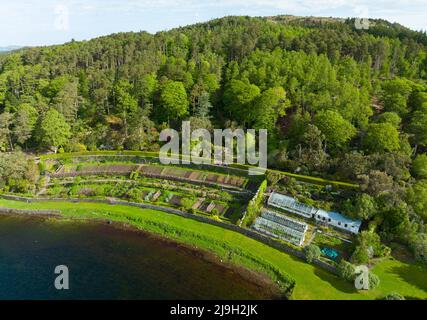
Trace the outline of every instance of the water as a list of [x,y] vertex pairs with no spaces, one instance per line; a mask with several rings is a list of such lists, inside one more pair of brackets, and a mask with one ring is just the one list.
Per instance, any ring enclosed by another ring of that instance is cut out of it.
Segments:
[[[60,222],[37,218],[23,217],[0,217],[0,299],[265,299],[274,298],[277,293],[273,287],[252,274],[243,272],[239,269],[226,267],[206,258],[201,254],[176,244],[151,237],[139,232],[119,229],[105,224]],[[70,290],[56,290],[54,286],[54,270],[57,265],[67,265],[70,273]]]

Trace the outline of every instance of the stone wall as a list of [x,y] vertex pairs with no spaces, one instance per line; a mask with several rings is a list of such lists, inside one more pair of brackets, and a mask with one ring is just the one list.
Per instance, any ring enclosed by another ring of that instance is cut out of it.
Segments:
[[60,216],[61,211],[55,210],[32,210],[14,209],[0,207],[0,214],[7,215],[14,215],[18,214],[31,215],[48,215],[52,216],[52,215],[56,216]]

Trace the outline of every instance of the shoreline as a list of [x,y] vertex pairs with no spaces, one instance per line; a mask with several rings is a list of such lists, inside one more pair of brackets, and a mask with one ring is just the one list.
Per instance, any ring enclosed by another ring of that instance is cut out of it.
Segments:
[[252,270],[244,266],[229,261],[225,261],[216,253],[203,248],[173,239],[169,237],[153,232],[141,229],[137,226],[130,223],[116,221],[103,218],[73,217],[64,216],[60,211],[55,212],[29,213],[30,210],[23,210],[0,207],[0,217],[25,218],[38,219],[56,223],[60,222],[65,223],[69,222],[76,223],[91,223],[110,227],[127,233],[131,233],[139,235],[160,243],[162,245],[182,250],[184,254],[190,255],[214,266],[233,273],[233,277],[238,277],[242,280],[247,282],[259,288],[263,293],[263,295],[270,297],[269,300],[280,300],[287,299],[284,295],[278,284],[266,274]]
[[[181,242],[175,240],[158,234],[144,230],[142,230],[131,224],[105,220],[87,219],[82,219],[80,221],[106,224],[122,231],[127,232],[135,233],[161,243],[166,246],[175,248],[180,250],[184,250],[185,253],[221,268],[225,270],[231,271],[237,276],[248,282],[253,284],[263,290],[268,289],[267,291],[278,299],[282,298],[279,286],[265,274],[254,271],[244,267],[244,266],[232,263],[233,262],[224,261],[215,253],[199,247],[191,245],[187,243]],[[79,221],[79,219],[74,220]]]
[[[176,208],[144,203],[145,202],[133,202],[112,198],[31,198],[20,196],[8,195],[0,194],[0,200],[32,204],[64,203],[75,204],[105,204],[109,206],[123,206],[131,208],[148,209],[158,211],[203,223],[218,227],[235,232],[239,233],[258,242],[260,242],[272,248],[293,256],[305,262],[305,255],[301,249],[289,243],[282,242],[267,236],[250,228],[245,228],[221,220],[217,220],[201,215],[189,213]],[[313,263],[331,274],[338,275],[338,270],[334,267],[317,259]],[[34,210],[34,214],[38,214],[41,210]],[[59,210],[51,210],[56,211],[61,214]]]
[[[400,261],[389,259],[375,266],[373,272],[379,275],[381,282],[377,289],[369,291],[359,291],[351,284],[315,265],[309,264],[290,254],[239,233],[213,225],[152,209],[121,205],[113,205],[85,202],[86,203],[58,202],[28,203],[20,201],[5,200],[0,198],[0,206],[19,209],[44,210],[54,210],[61,209],[61,220],[78,221],[76,220],[113,221],[123,226],[132,225],[134,229],[152,234],[180,244],[186,243],[191,248],[211,252],[217,257],[225,261],[265,275],[279,286],[284,298],[299,300],[357,300],[378,299],[393,291],[396,286],[400,286],[400,291],[405,297],[425,299],[427,296],[424,287],[424,267],[418,265],[411,265]],[[404,270],[408,271],[411,276],[401,277]]]
[[[148,219],[141,220],[132,216],[131,209],[134,208],[141,210],[152,210],[169,215],[177,216],[186,220],[192,220],[204,224],[237,233],[247,238],[263,244],[273,249],[278,250],[286,254],[292,255],[295,250],[288,246],[280,243],[256,232],[223,222],[214,220],[204,217],[187,213],[176,209],[112,199],[105,200],[97,199],[67,199],[29,198],[17,196],[4,195],[0,195],[0,200],[4,200],[24,204],[23,208],[13,208],[18,212],[32,212],[32,214],[37,215],[46,210],[40,208],[32,210],[28,210],[25,205],[51,204],[55,204],[54,210],[50,210],[52,218],[56,216],[81,219],[94,220],[99,220],[123,223],[131,225],[137,229],[145,231],[173,241],[198,248],[194,243],[200,243],[203,251],[211,252],[220,258],[233,260],[235,266],[241,266],[256,273],[265,275],[268,279],[280,289],[280,298],[289,299],[292,297],[296,282],[294,278],[290,276],[286,270],[282,270],[268,262],[264,261],[261,257],[255,257],[251,254],[247,252],[242,252],[237,248],[222,241],[222,239],[206,237],[206,233],[202,234],[193,231],[185,232],[182,236],[185,240],[175,235],[181,233],[180,227],[170,223],[164,224],[154,224]],[[77,215],[73,213],[68,217],[69,212],[65,213],[64,210],[57,210],[56,203],[66,203],[70,205],[81,204],[106,205],[109,207],[123,207],[127,208],[127,212],[123,214],[112,216],[107,214],[110,218],[95,218],[87,215],[86,210],[83,214]]]

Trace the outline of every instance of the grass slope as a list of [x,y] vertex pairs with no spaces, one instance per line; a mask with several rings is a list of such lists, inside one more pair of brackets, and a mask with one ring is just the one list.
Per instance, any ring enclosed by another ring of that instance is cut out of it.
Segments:
[[[94,218],[115,220],[130,223],[141,229],[162,235],[172,239],[214,252],[223,259],[242,265],[255,270],[265,272],[273,277],[279,271],[290,276],[296,281],[296,285],[293,296],[294,299],[371,299],[380,298],[391,292],[398,292],[406,297],[417,298],[427,298],[426,268],[421,266],[406,264],[396,260],[388,260],[380,263],[374,268],[374,272],[380,277],[381,281],[380,287],[372,291],[362,292],[356,291],[352,285],[321,269],[308,264],[296,258],[235,232],[218,227],[158,211],[148,210],[125,206],[87,203],[76,204],[67,202],[36,203],[30,204],[0,199],[0,206],[21,209],[60,209],[65,217]],[[230,251],[235,252],[230,257]]]

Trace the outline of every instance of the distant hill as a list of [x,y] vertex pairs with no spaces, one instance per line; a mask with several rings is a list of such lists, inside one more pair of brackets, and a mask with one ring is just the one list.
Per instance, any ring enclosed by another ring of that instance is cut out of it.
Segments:
[[8,52],[16,50],[22,48],[21,46],[7,46],[5,47],[0,47],[0,52]]

